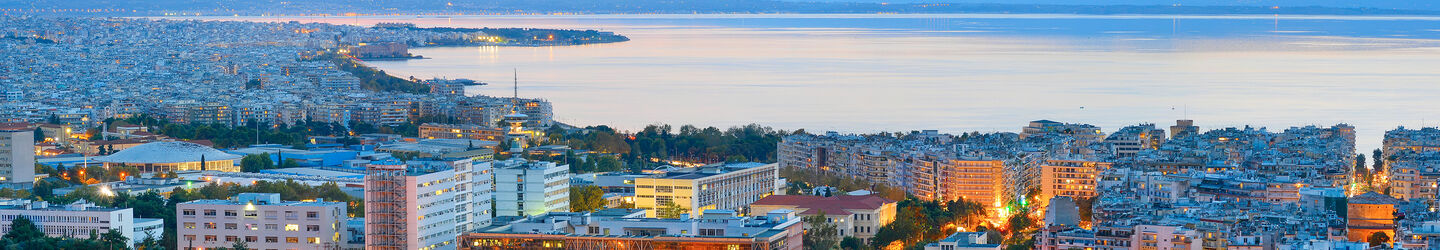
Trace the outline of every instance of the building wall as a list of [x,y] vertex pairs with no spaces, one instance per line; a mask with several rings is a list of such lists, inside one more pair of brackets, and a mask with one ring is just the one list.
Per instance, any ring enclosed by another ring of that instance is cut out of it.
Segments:
[[57,207],[51,207],[47,209],[0,209],[0,234],[8,233],[11,228],[11,224],[16,217],[23,216],[32,221],[49,237],[86,237],[92,232],[99,234],[105,233],[110,229],[115,229],[131,240],[130,244],[133,245],[143,239],[138,239],[134,233],[134,221],[133,210],[128,208],[118,209],[68,210]]
[[1046,200],[1058,196],[1065,196],[1076,198],[1094,197],[1096,193],[1097,175],[1101,170],[1109,168],[1111,163],[1087,161],[1051,160],[1041,166],[1042,172],[1039,186],[1041,191],[1040,200]]
[[33,130],[0,130],[0,182],[5,186],[16,188],[28,188],[32,186],[34,181],[35,149]]
[[198,202],[179,203],[176,207],[178,244],[183,249],[210,249],[233,246],[238,241],[244,240],[248,247],[254,249],[327,249],[342,245],[349,236],[344,227],[344,221],[348,217],[345,203],[328,202],[294,206],[284,205],[212,204],[203,200]]
[[647,209],[647,217],[658,217],[660,209],[672,203],[678,205],[693,217],[699,217],[704,210],[714,209],[741,210],[751,203],[769,195],[779,193],[778,176],[778,163],[758,166],[695,179],[641,178],[635,178],[636,188],[636,209]]
[[507,166],[503,164],[497,165],[495,169],[495,216],[523,216],[543,214],[547,212],[566,212],[570,211],[569,200],[569,165],[561,165],[545,162],[536,162],[528,164],[538,164],[546,166],[539,168]]

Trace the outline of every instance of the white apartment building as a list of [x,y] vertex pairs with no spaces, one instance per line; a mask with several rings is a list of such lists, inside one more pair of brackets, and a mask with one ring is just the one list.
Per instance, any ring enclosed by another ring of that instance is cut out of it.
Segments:
[[32,130],[0,130],[0,187],[9,187],[19,189],[27,189],[33,186],[34,178],[35,153],[34,135]]
[[778,180],[778,164],[739,163],[737,164],[717,164],[677,170],[656,176],[635,178],[635,204],[637,209],[646,209],[648,217],[676,217],[680,214],[669,214],[662,208],[677,206],[692,217],[699,217],[701,211],[716,209],[740,211],[750,204],[767,196],[778,193],[782,184]]
[[[155,223],[164,224],[162,219],[144,219],[140,222],[134,217],[132,208],[114,208],[98,207],[91,203],[78,202],[66,205],[52,205],[43,201],[16,200],[10,205],[0,206],[0,234],[8,233],[11,227],[11,222],[19,216],[23,216],[35,223],[47,236],[54,237],[87,237],[92,232],[99,234],[107,233],[111,228],[117,230],[130,240],[130,245],[143,241],[145,237],[144,232],[148,231],[154,234],[157,240],[163,233],[163,228],[156,229]],[[137,235],[137,229],[142,233]]]
[[177,224],[178,246],[182,249],[210,249],[233,246],[236,242],[243,241],[250,249],[328,249],[343,248],[349,237],[344,225],[348,218],[346,204],[342,202],[310,201],[282,201],[277,193],[243,193],[226,200],[197,200],[177,204]]
[[495,198],[496,216],[527,216],[544,214],[548,212],[570,212],[569,195],[570,179],[569,166],[556,164],[552,162],[533,162],[518,158],[505,161],[495,162]]
[[490,224],[492,217],[489,192],[491,183],[491,160],[488,155],[478,157],[441,161],[384,162],[372,163],[367,167],[365,200],[366,204],[365,249],[418,249],[423,250],[442,249],[456,249],[455,240],[459,234],[477,230]]

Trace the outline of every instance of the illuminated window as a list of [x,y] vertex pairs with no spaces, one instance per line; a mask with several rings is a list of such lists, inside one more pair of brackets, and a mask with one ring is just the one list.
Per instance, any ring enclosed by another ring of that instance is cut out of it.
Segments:
[[295,224],[287,224],[285,227],[285,231],[299,231],[299,225]]

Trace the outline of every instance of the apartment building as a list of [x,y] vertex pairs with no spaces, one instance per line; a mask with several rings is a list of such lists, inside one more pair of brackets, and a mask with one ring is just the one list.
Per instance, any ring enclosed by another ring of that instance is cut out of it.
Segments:
[[1092,197],[1096,195],[1097,177],[1100,172],[1111,167],[1112,163],[1082,160],[1048,160],[1040,167],[1042,172],[1039,186],[1041,191],[1039,199],[1046,200],[1058,196],[1066,196],[1074,198],[1081,198]]
[[36,151],[33,130],[21,129],[17,130],[0,130],[0,186],[18,189],[27,189],[33,186],[35,178],[34,168]]
[[491,217],[489,198],[490,173],[492,161],[488,154],[476,157],[439,161],[414,161],[408,162],[388,161],[371,163],[366,167],[365,184],[366,218],[365,231],[365,249],[455,249],[456,235],[490,225]]

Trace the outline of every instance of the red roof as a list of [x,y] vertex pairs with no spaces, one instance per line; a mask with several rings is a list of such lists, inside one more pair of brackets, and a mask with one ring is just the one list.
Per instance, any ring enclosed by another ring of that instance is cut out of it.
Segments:
[[895,203],[896,202],[876,195],[850,196],[846,195],[827,197],[804,195],[770,195],[751,204],[754,205],[768,205],[793,206],[799,209],[806,209],[800,214],[807,215],[817,214],[822,211],[828,215],[847,215],[852,214],[845,209],[870,210],[877,209],[887,204]]

